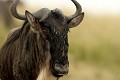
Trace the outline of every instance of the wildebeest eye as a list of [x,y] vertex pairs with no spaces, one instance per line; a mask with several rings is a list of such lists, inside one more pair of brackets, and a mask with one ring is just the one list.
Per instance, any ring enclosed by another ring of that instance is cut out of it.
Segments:
[[47,27],[51,26],[47,23],[44,23],[45,28],[46,27]]
[[45,22],[40,22],[41,27],[43,32],[45,35],[49,33],[49,24]]
[[48,23],[44,22],[40,22],[41,26],[46,27],[50,26],[49,25]]

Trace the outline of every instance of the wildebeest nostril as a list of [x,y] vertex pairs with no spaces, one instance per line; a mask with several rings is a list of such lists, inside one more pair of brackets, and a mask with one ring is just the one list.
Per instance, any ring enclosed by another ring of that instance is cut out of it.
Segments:
[[62,66],[64,65],[58,64],[56,63],[55,65],[55,69],[59,76],[60,74],[61,76],[64,75],[68,74],[68,66],[66,65]]

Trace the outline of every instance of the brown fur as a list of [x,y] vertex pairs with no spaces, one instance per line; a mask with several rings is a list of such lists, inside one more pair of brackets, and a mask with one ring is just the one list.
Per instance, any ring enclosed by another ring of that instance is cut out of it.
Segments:
[[50,59],[49,46],[49,42],[42,36],[44,35],[39,34],[39,35],[31,31],[30,27],[28,23],[25,23],[23,27],[19,29],[17,29],[12,33],[11,33],[3,46],[0,50],[0,79],[3,80],[36,80],[41,70],[45,68],[46,66],[50,67],[49,66],[48,64]]

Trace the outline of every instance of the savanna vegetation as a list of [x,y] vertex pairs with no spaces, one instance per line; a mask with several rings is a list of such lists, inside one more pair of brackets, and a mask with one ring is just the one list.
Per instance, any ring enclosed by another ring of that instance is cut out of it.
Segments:
[[[70,71],[68,75],[60,79],[63,80],[120,80],[120,40],[120,16],[107,16],[103,15],[98,16],[90,15],[86,13],[85,17],[82,23],[77,27],[70,30],[69,35],[69,42],[70,46],[69,51]],[[10,29],[7,29],[3,23],[1,18],[0,23],[0,47],[4,42],[5,41]],[[21,22],[17,22],[17,20],[16,20],[12,23],[14,23],[13,27],[22,26]]]

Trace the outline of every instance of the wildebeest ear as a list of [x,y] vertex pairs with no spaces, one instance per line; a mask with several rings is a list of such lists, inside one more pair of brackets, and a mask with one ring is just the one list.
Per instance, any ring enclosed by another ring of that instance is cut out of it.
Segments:
[[35,18],[30,12],[26,10],[25,13],[27,19],[30,25],[32,30],[35,32],[37,32],[37,33],[41,31],[39,22],[35,19]]
[[33,15],[28,11],[26,9],[25,14],[27,19],[31,26],[34,26],[35,19]]
[[69,21],[68,22],[68,27],[71,28],[75,27],[80,24],[84,17],[84,12],[82,13],[78,16]]

